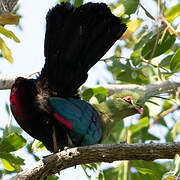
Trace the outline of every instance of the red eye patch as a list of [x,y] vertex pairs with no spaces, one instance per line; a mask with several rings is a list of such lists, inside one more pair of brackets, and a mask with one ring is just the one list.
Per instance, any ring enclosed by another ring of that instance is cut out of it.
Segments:
[[131,96],[124,96],[123,99],[124,100],[129,103],[132,104],[133,97]]

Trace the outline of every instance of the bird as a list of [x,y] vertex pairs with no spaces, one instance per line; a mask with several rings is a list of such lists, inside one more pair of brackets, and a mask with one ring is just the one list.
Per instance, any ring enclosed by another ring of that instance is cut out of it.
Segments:
[[[45,62],[44,66],[39,74],[36,78],[30,78],[18,77],[12,86],[10,96],[10,105],[13,116],[22,129],[34,138],[42,142],[49,151],[56,152],[70,146],[82,146],[96,144],[102,141],[103,134],[103,121],[101,115],[96,108],[80,97],[78,89],[87,79],[89,69],[97,63],[112,46],[123,34],[127,28],[126,24],[122,23],[122,19],[112,14],[111,11],[105,3],[89,3],[76,7],[66,1],[57,5],[48,11],[46,18],[46,28],[44,44],[44,50]],[[126,97],[124,100],[131,104],[131,98]]]

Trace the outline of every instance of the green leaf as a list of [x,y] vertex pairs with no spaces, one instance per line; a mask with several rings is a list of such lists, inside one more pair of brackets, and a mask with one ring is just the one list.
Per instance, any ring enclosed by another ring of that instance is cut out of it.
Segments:
[[180,3],[179,3],[174,6],[168,9],[164,12],[165,18],[168,20],[173,20],[178,16],[180,15]]
[[118,46],[116,46],[115,51],[115,55],[116,57],[120,57],[121,55],[121,48],[118,44]]
[[0,157],[3,164],[6,169],[7,167],[7,171],[9,168],[9,170],[15,168],[13,169],[19,172],[20,170],[19,166],[22,165],[24,165],[24,159],[21,158],[12,154],[5,152],[0,152]]
[[11,38],[16,42],[19,43],[20,41],[13,32],[6,29],[2,26],[0,26],[0,33],[7,37],[8,38],[12,39]]
[[38,149],[42,150],[45,149],[45,147],[41,141],[35,139],[32,144],[31,147],[32,152],[38,151],[36,150]]
[[155,20],[155,18],[144,8],[141,4],[141,7],[145,12],[146,15],[153,20]]
[[82,94],[83,99],[87,101],[91,100],[90,99],[93,95],[93,89],[91,88],[84,90]]
[[180,134],[180,121],[176,122],[171,132],[174,140],[175,140],[176,136]]
[[177,153],[176,155],[173,163],[173,166],[170,171],[164,174],[162,179],[165,180],[167,180],[168,177],[175,176],[179,174],[180,170],[180,157]]
[[134,70],[131,74],[132,79],[136,79],[138,76],[138,75]]
[[118,122],[115,127],[111,130],[110,135],[105,138],[102,143],[105,144],[109,144],[122,142],[126,141],[127,137],[127,128],[124,127],[124,120],[123,122],[122,120]]
[[171,131],[173,130],[171,129],[169,129],[165,137],[167,143],[168,142],[174,142],[174,139]]
[[17,134],[18,133],[13,133],[7,136],[3,139],[1,140],[0,145],[0,151],[3,152],[12,152],[17,150],[25,146],[26,142],[26,141],[22,136]]
[[[138,171],[138,173],[134,173],[139,175],[139,176],[138,180],[160,180],[162,176],[166,171],[166,169],[164,165],[159,163],[147,161],[139,160],[135,160],[131,161],[131,167],[133,167],[137,169]],[[139,173],[139,171],[140,169],[142,173]],[[132,177],[132,179],[136,179],[134,178]]]
[[60,178],[54,175],[52,176],[48,176],[46,180],[58,180]]
[[173,56],[170,62],[170,67],[171,71],[176,72],[180,71],[180,47]]
[[102,87],[98,87],[96,88],[92,88],[93,92],[95,95],[98,94],[105,94],[103,95],[108,96],[108,90],[106,88]]
[[10,125],[12,126],[6,126],[4,129],[3,134],[3,138],[4,138],[13,133],[21,134],[22,132],[22,128],[16,126]]
[[141,130],[142,128],[150,126],[149,125],[149,118],[147,117],[142,118],[144,119],[139,120],[137,124],[133,125],[135,124],[133,124],[128,128],[131,133],[131,134],[136,133],[136,132]]
[[10,49],[7,47],[3,39],[1,37],[0,39],[0,46],[1,52],[3,57],[7,59],[10,63],[13,63],[13,60]]
[[136,71],[137,75],[136,81],[132,78],[131,73],[134,72],[134,71],[129,71],[119,72],[116,78],[116,79],[121,81],[123,82],[135,84],[148,84],[149,80],[148,81],[148,77],[145,76],[140,70],[136,70],[135,73]]
[[143,47],[149,40],[149,39],[153,34],[153,32],[149,32],[149,33],[143,36],[138,42],[139,43],[135,43],[137,44],[134,46],[134,51],[135,51]]
[[135,51],[131,53],[130,59],[131,59],[134,66],[136,66],[141,62],[141,58],[138,52],[136,51]]
[[82,94],[83,99],[87,101],[88,101],[94,96],[95,96],[99,103],[105,101],[107,96],[108,96],[108,90],[103,87],[98,87],[96,88],[90,88],[85,90]]
[[125,170],[126,166],[125,167],[125,162],[121,162],[119,165],[113,168],[109,168],[103,171],[105,180],[121,180],[125,179],[126,175],[125,172],[126,174]]
[[120,2],[122,6],[123,4],[123,6],[125,10],[125,14],[129,15],[135,13],[139,4],[139,0],[121,0]]
[[149,169],[145,168],[137,168],[139,167],[135,168],[142,174],[153,174],[153,171]]
[[[165,34],[166,35],[162,34],[163,38],[160,38],[160,40],[157,45],[157,47],[155,47],[156,39],[156,36],[155,36],[150,40],[149,40],[143,48],[141,54],[145,59],[148,59],[156,57],[161,55],[171,48],[173,45],[175,41],[176,40],[175,35],[170,35],[168,31],[167,30]],[[155,51],[154,49],[155,48]]]
[[167,56],[163,59],[161,61],[159,65],[159,66],[164,67],[166,67],[170,65],[170,62],[173,56],[174,55],[169,55]]
[[66,2],[70,2],[72,0],[59,0],[59,3]]
[[1,159],[2,164],[6,170],[11,171],[15,171],[15,167],[12,165],[10,164],[12,163],[8,163],[10,162],[4,159]]
[[81,6],[83,4],[83,0],[74,0],[74,6],[77,7]]
[[[120,69],[124,69],[124,70],[131,70],[131,66],[129,66],[128,64],[123,64],[123,63],[121,63],[120,61],[117,60],[117,58],[114,56],[115,58],[110,58],[113,61],[113,64],[112,65]],[[119,58],[118,59],[119,59]]]
[[9,115],[10,115],[10,111],[9,106],[7,103],[5,105],[6,111],[8,114]]

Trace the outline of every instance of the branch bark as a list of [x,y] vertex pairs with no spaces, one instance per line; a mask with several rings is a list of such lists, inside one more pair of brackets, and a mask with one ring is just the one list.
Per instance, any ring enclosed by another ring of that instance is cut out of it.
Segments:
[[0,0],[0,15],[5,14],[11,13],[18,1],[19,0]]
[[48,176],[57,173],[62,170],[71,167],[82,164],[90,163],[95,162],[108,162],[110,163],[114,161],[121,160],[141,160],[152,161],[156,159],[173,159],[176,154],[180,154],[180,143],[154,143],[144,144],[138,143],[134,144],[121,143],[117,144],[99,144],[90,146],[78,147],[65,150],[47,157],[42,160],[38,161],[34,166],[27,170],[21,172],[9,180],[27,180],[34,179],[32,180],[40,179],[44,179]]
[[[109,93],[109,96],[115,93],[120,92],[125,89],[131,89],[138,88],[145,91],[147,95],[148,93],[154,92],[155,95],[160,94],[166,93],[171,94],[176,94],[176,93],[180,87],[180,83],[173,82],[167,81],[164,82],[155,84],[144,85],[146,86],[138,85],[132,85],[134,84],[126,85],[122,85],[114,84],[103,85],[103,87],[107,89]],[[15,75],[9,74],[11,75],[5,74],[0,74],[0,90],[10,89],[16,78],[20,76],[21,75]],[[81,90],[89,88],[97,87],[100,85],[95,85],[97,86],[82,86]]]

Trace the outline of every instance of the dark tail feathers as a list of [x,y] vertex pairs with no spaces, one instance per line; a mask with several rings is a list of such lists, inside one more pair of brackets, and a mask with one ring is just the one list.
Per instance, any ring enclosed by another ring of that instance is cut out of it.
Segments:
[[126,25],[121,23],[121,19],[113,15],[108,7],[103,3],[88,3],[77,8],[75,8],[69,3],[61,3],[61,5],[57,5],[48,12],[47,17],[47,21],[45,41],[45,53],[46,60],[45,65],[39,78],[47,78],[49,86],[52,90],[57,92],[59,96],[64,97],[68,97],[73,96],[77,93],[77,89],[86,81],[87,77],[87,73],[90,68],[99,60],[120,37],[124,33],[126,29]]

